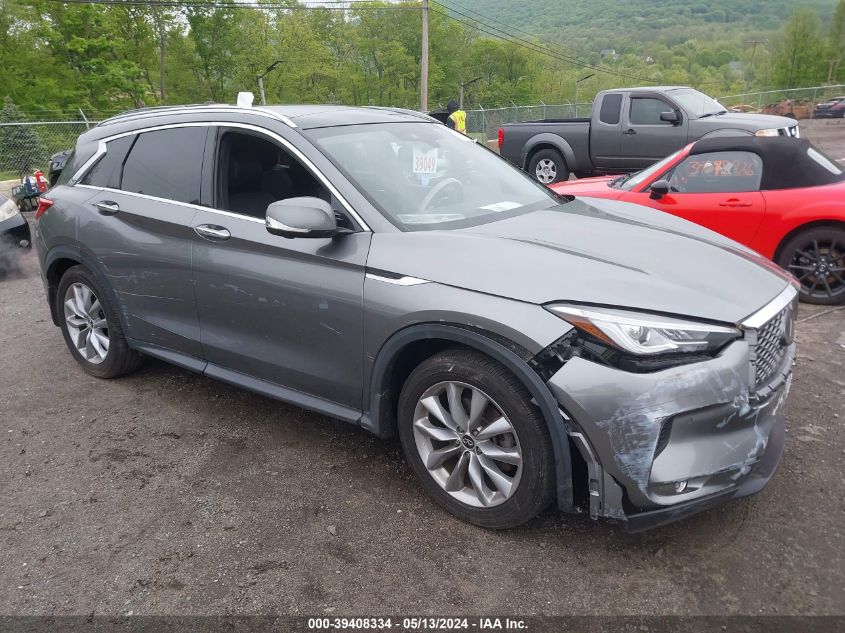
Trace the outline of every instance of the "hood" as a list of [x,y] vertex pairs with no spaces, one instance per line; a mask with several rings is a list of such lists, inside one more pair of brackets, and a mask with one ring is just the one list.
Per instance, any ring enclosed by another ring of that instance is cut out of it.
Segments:
[[761,129],[784,128],[794,127],[798,124],[796,120],[791,118],[780,116],[749,113],[728,113],[694,120],[697,125],[706,127],[713,130],[725,128],[733,128],[756,131]]
[[562,195],[583,196],[594,196],[615,199],[622,195],[623,191],[609,187],[609,183],[618,176],[602,176],[598,177],[582,178],[575,180],[560,182],[549,187],[557,193]]
[[637,205],[610,200],[580,199],[546,210],[537,211],[466,229],[374,234],[367,265],[372,268],[535,304],[563,301],[609,305],[737,324],[776,297],[790,283],[785,273],[774,272],[775,266],[750,250],[708,230],[675,217]]

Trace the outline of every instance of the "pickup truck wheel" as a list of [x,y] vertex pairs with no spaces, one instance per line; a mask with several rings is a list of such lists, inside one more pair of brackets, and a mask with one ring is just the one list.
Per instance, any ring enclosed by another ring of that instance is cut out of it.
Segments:
[[528,173],[541,183],[546,185],[550,185],[554,183],[568,180],[570,172],[563,157],[557,150],[551,149],[543,149],[533,155],[529,163]]

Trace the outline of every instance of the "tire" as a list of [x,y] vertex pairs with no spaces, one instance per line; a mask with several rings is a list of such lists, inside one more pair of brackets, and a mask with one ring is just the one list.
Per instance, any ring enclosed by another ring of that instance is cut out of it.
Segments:
[[569,179],[570,172],[562,155],[557,150],[551,149],[543,149],[534,154],[529,162],[528,173],[539,182],[542,184],[549,185]]
[[824,305],[836,305],[845,303],[845,228],[838,226],[820,226],[804,230],[788,240],[779,251],[777,262],[780,266],[795,276],[801,284],[800,299],[808,303]]
[[[480,353],[464,349],[451,349],[435,355],[421,363],[410,375],[403,386],[398,405],[398,431],[403,450],[422,487],[446,510],[465,521],[491,529],[512,528],[532,519],[552,502],[554,491],[554,460],[551,442],[545,421],[524,385],[501,365]],[[453,403],[460,401],[460,413]]]
[[71,354],[87,373],[98,378],[114,378],[130,373],[139,367],[143,358],[141,354],[129,348],[118,316],[109,294],[105,292],[92,273],[81,265],[70,267],[61,278],[57,293],[57,309],[61,330]]

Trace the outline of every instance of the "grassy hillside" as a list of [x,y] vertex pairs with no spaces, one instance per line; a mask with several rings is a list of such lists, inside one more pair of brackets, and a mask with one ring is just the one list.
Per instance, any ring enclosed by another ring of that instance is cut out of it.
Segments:
[[604,48],[614,48],[620,53],[646,53],[653,44],[672,46],[692,40],[713,47],[722,42],[740,42],[758,34],[764,36],[781,28],[794,9],[799,6],[817,10],[824,19],[831,15],[837,0],[712,0],[707,2],[683,0],[533,0],[529,2],[504,0],[442,0],[459,12],[464,7],[514,27],[569,47],[583,55]]

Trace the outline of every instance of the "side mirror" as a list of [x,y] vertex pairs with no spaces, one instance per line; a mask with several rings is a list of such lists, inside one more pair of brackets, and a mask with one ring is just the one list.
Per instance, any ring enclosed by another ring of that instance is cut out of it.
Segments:
[[664,179],[660,179],[653,183],[650,187],[650,191],[651,193],[650,198],[654,200],[660,199],[666,195],[670,192],[670,185],[668,181]]
[[332,237],[338,233],[338,229],[335,216],[330,204],[322,199],[314,197],[297,197],[278,201],[270,204],[267,209],[265,222],[267,230],[272,234],[287,238],[319,238]]
[[680,123],[680,117],[677,111],[669,111],[660,113],[660,120],[664,122],[668,122],[676,125]]

